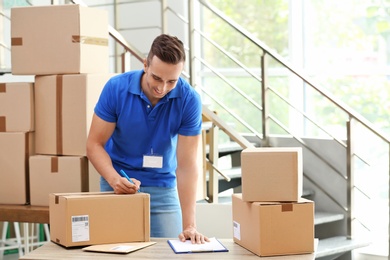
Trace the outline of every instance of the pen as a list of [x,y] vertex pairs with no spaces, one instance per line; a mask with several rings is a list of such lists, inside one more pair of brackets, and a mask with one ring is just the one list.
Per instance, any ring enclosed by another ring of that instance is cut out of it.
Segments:
[[[122,168],[119,172],[119,174],[123,177],[124,177],[131,183],[135,185],[135,184],[128,176],[124,171]],[[139,192],[139,190],[136,191]]]

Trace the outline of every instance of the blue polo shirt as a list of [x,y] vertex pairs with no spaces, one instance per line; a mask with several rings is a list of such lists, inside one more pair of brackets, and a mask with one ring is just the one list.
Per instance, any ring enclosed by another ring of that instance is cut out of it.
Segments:
[[[168,187],[174,187],[176,183],[176,176],[175,172],[177,167],[176,150],[178,134],[186,136],[195,136],[201,133],[202,114],[201,100],[199,95],[184,79],[179,78],[176,87],[164,97],[153,107],[148,99],[141,90],[141,78],[143,74],[143,70],[124,73],[113,77],[106,83],[94,110],[97,116],[106,121],[116,123],[116,127],[111,137],[106,144],[105,148],[112,160],[114,168],[118,171],[122,169],[131,177],[141,180],[141,186]],[[143,168],[143,155],[157,155],[163,157],[163,168]]]

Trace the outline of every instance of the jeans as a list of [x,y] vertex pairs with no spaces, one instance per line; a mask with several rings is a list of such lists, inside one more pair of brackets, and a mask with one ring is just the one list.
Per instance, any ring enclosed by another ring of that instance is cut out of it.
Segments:
[[[182,231],[182,217],[181,210],[176,187],[172,188],[158,187],[142,187],[142,184],[139,191],[150,194],[150,214],[151,212],[150,220],[151,230],[150,236],[154,237],[177,238]],[[105,179],[101,177],[100,183],[100,187],[101,191],[113,191],[112,187],[109,185]]]

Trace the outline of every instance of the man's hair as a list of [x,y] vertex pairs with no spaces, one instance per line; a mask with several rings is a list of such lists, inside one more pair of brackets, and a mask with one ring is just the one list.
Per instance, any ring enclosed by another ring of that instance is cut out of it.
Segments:
[[177,64],[185,61],[185,53],[183,43],[177,37],[164,34],[162,34],[155,39],[152,44],[147,58],[148,66],[151,62],[153,57],[156,56],[162,61],[166,63],[173,64]]

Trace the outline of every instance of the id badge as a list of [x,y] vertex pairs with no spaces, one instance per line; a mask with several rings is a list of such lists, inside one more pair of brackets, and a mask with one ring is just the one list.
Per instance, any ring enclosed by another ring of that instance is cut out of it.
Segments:
[[163,157],[158,155],[144,155],[143,158],[143,167],[146,168],[162,168],[163,164]]

